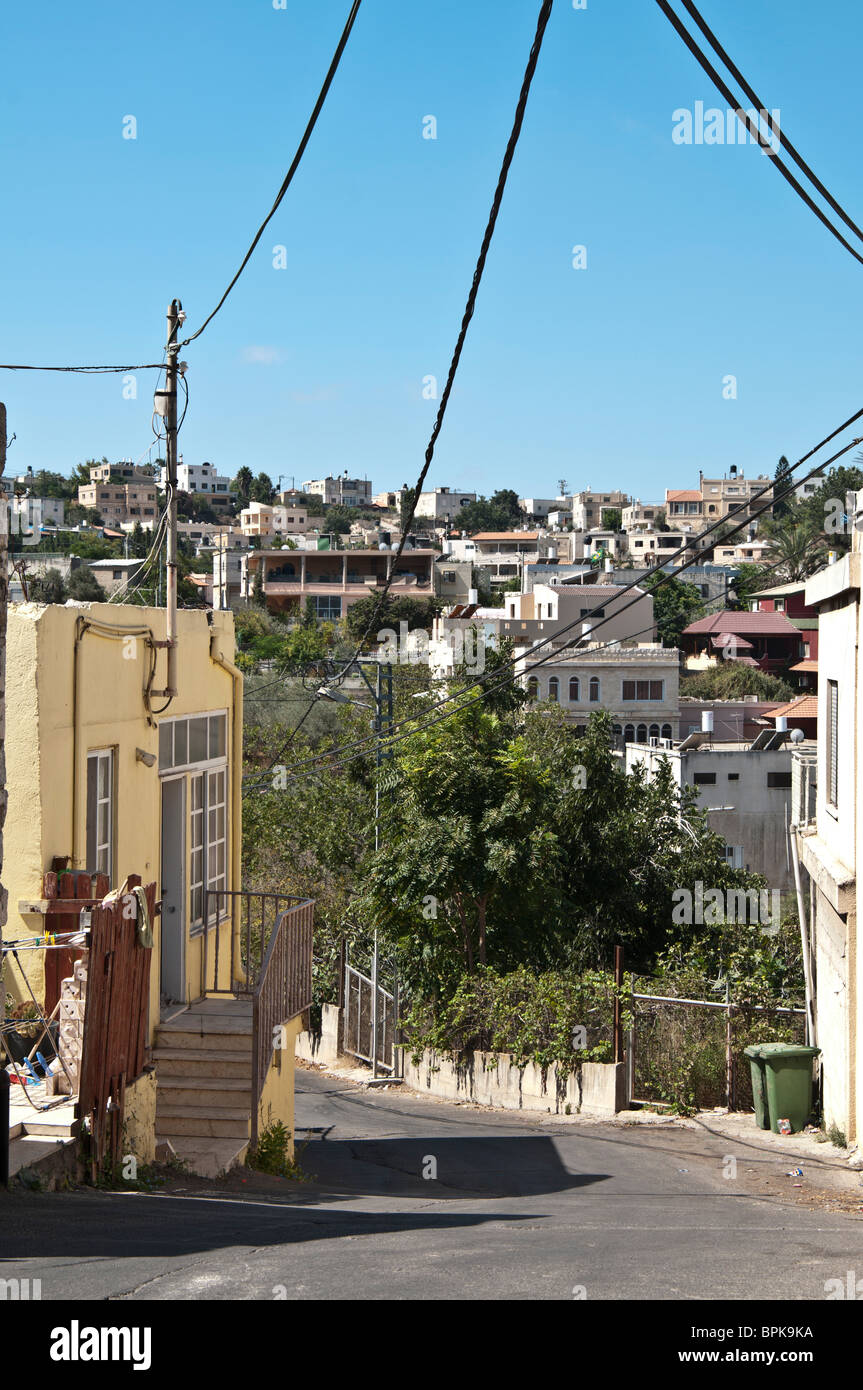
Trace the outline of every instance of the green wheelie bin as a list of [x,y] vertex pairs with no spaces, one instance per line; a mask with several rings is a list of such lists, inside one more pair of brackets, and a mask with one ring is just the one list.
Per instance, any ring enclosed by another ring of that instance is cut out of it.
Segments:
[[792,1132],[799,1132],[804,1128],[812,1112],[813,1072],[813,1059],[820,1054],[820,1049],[813,1046],[783,1043],[759,1044],[759,1062],[764,1071],[768,1125],[774,1132],[780,1133],[780,1121],[788,1120]]
[[744,1048],[744,1055],[748,1057],[750,1061],[752,1090],[756,1121],[758,1127],[764,1129],[770,1128],[770,1121],[767,1100],[765,1070],[761,1056],[761,1045],[752,1045]]

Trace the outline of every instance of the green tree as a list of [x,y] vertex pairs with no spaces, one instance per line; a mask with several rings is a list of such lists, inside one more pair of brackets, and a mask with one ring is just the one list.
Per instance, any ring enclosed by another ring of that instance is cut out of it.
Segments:
[[262,471],[252,481],[249,492],[250,500],[270,505],[275,496],[275,488],[268,474]]
[[654,614],[659,640],[664,646],[679,647],[682,632],[688,625],[705,614],[704,602],[699,591],[695,585],[664,573],[651,575],[643,581],[643,587],[654,596]]
[[495,492],[491,498],[480,496],[476,500],[459,509],[458,515],[455,521],[459,528],[470,532],[494,530],[502,531],[515,529],[524,526],[524,518],[518,503],[517,493],[510,489],[503,489]]
[[787,682],[738,661],[729,660],[720,662],[714,667],[682,676],[680,682],[680,696],[706,700],[739,699],[749,695],[763,700],[788,701],[797,693]]
[[780,493],[786,490],[793,483],[793,478],[790,465],[787,458],[784,454],[779,460],[774,476],[773,493],[775,500],[773,506],[773,517],[779,519],[790,511],[794,501],[793,493],[785,498],[778,497]]
[[106,594],[92,570],[87,565],[82,565],[73,571],[70,576],[67,587],[69,597],[79,601],[95,602],[105,600]]
[[264,590],[263,576],[264,564],[263,561],[255,567],[252,594],[252,601],[258,608],[266,608],[266,598]]
[[349,533],[351,525],[357,518],[356,512],[354,508],[341,505],[333,505],[326,509],[322,530],[342,534]]
[[370,622],[375,618],[375,629],[370,640],[375,644],[377,631],[388,628],[397,631],[402,620],[408,623],[408,631],[423,629],[430,631],[435,612],[434,600],[388,596],[382,604],[380,597],[372,593],[358,600],[347,609],[346,624],[349,635],[357,641],[363,636]]
[[601,511],[601,525],[603,529],[611,530],[617,533],[621,531],[622,527],[622,511],[617,508],[603,508]]
[[44,604],[61,604],[65,602],[67,595],[66,585],[59,570],[52,567],[46,569],[43,574],[34,576],[28,583],[28,596],[31,601]]
[[819,526],[812,513],[796,508],[790,511],[778,521],[772,522],[767,529],[770,545],[769,557],[772,563],[780,562],[777,566],[777,580],[797,581],[808,577],[822,566],[826,556],[827,546],[823,530],[823,523]]
[[416,489],[405,485],[403,488],[399,504],[399,526],[401,531],[404,532],[410,516],[412,507],[417,495]]
[[735,607],[741,610],[747,610],[752,597],[776,582],[776,573],[768,566],[744,562],[739,565],[730,588],[736,596],[736,601],[729,600],[729,608]]
[[236,493],[243,507],[247,507],[251,498],[251,494],[254,478],[250,468],[244,465],[238,471],[230,485],[231,490]]

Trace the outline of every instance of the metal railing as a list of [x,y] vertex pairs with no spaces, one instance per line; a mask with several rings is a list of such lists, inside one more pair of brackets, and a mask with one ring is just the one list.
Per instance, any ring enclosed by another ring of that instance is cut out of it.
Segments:
[[211,994],[250,998],[256,990],[268,947],[282,911],[310,901],[296,896],[263,892],[204,889],[201,977],[201,997]]
[[281,1031],[283,1025],[309,1009],[312,1001],[312,960],[314,905],[313,900],[297,900],[294,906],[289,907],[278,916],[261,965],[253,998],[252,1062],[253,1066],[252,1089],[251,1144],[256,1145],[258,1137],[260,1103],[265,1080],[274,1054],[286,1041]]

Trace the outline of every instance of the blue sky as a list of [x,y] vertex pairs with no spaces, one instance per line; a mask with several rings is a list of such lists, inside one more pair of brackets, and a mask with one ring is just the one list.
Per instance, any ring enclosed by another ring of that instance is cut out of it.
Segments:
[[[819,225],[755,147],[675,145],[671,113],[699,101],[724,106],[652,0],[589,0],[586,11],[557,0],[462,365],[430,480],[432,484],[553,496],[562,477],[575,489],[616,485],[646,500],[735,463],[749,474],[773,470],[782,451],[794,458],[862,403],[859,312],[863,270]],[[180,445],[186,462],[209,460],[232,476],[241,464],[298,481],[342,470],[371,478],[376,490],[413,481],[420,468],[437,403],[422,398],[423,377],[445,378],[539,9],[538,0],[364,0],[349,48],[298,177],[231,298],[187,356],[191,402]],[[178,294],[194,331],[220,296],[280,185],[350,6],[347,0],[251,0],[49,3],[4,14],[0,130],[0,361],[48,363],[128,363],[160,360],[166,303]],[[702,12],[818,175],[858,220],[863,214],[859,61],[863,8],[853,0],[703,0]],[[138,457],[149,447],[153,373],[139,374],[137,400],[124,399],[120,378],[0,373],[0,388],[16,438],[6,467],[69,470],[86,456]],[[572,269],[572,246],[587,246],[587,269]],[[137,140],[121,138],[125,116],[136,116]],[[436,116],[437,140],[421,138],[425,116]],[[725,376],[737,377],[737,400],[722,398]],[[273,268],[275,245],[287,247],[287,269]]]

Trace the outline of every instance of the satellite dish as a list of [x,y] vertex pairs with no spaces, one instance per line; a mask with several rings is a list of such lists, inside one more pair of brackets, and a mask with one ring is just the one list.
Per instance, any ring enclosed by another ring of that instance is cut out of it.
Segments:
[[794,743],[799,743],[803,741],[805,736],[803,730],[799,728],[795,728],[790,731],[790,740]]

